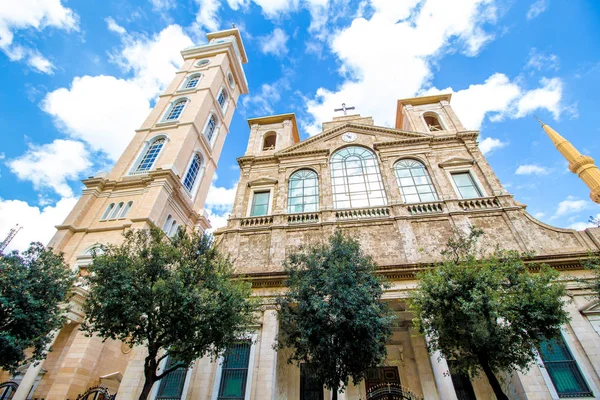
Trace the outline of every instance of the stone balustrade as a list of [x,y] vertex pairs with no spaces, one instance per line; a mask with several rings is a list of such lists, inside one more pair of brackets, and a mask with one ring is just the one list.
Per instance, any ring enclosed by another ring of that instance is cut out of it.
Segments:
[[320,219],[319,217],[319,213],[317,212],[313,212],[315,213],[306,213],[294,214],[290,214],[287,216],[287,220],[288,224],[297,224],[314,223],[318,223]]
[[443,202],[430,202],[426,203],[417,203],[405,205],[410,215],[416,215],[436,213],[443,213]]
[[465,211],[485,209],[498,208],[501,206],[499,200],[495,197],[487,197],[483,198],[466,199],[458,201],[458,207]]
[[340,210],[335,212],[336,220],[350,220],[357,219],[380,218],[390,217],[390,212],[389,207],[376,207],[374,208],[366,208],[356,209]]
[[244,218],[240,220],[240,226],[243,227],[252,227],[267,226],[272,224],[273,222],[273,216],[271,215],[267,215],[269,216],[264,216]]

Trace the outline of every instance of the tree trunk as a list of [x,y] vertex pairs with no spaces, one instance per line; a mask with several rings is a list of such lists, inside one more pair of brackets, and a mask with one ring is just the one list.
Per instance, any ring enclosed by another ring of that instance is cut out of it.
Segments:
[[333,390],[332,391],[332,400],[337,400],[338,396],[338,389],[337,387]]
[[139,397],[138,400],[147,400],[151,390],[154,383],[151,379],[146,378],[144,382],[144,385]]
[[510,400],[504,393],[498,380],[493,372],[490,367],[486,357],[479,356],[479,361],[493,390],[495,395],[498,400]]

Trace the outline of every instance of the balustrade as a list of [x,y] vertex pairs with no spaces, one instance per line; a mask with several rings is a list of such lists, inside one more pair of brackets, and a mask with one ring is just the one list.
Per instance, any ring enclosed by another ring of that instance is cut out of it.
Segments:
[[287,216],[287,220],[288,224],[298,224],[311,223],[315,223],[319,222],[319,213],[303,213],[299,214],[290,214]]
[[340,210],[336,211],[335,215],[337,220],[367,219],[368,218],[380,218],[389,217],[390,212],[388,207],[377,207],[375,208],[368,208],[356,209]]

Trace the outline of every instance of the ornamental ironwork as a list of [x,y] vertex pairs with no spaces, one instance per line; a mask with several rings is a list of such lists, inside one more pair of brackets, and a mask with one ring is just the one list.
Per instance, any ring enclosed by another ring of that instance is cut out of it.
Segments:
[[367,393],[366,399],[369,400],[423,400],[423,398],[415,394],[398,384],[394,383],[380,383],[370,388]]
[[113,400],[116,398],[116,394],[111,395],[110,391],[106,387],[102,386],[96,386],[87,389],[87,391],[77,396],[76,400]]

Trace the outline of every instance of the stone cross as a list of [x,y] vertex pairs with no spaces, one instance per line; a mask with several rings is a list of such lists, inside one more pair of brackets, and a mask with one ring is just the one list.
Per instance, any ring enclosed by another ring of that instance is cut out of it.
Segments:
[[334,113],[335,112],[343,111],[344,115],[347,115],[347,110],[354,110],[355,108],[354,106],[350,107],[346,107],[346,104],[344,103],[342,103],[342,108],[334,109]]

